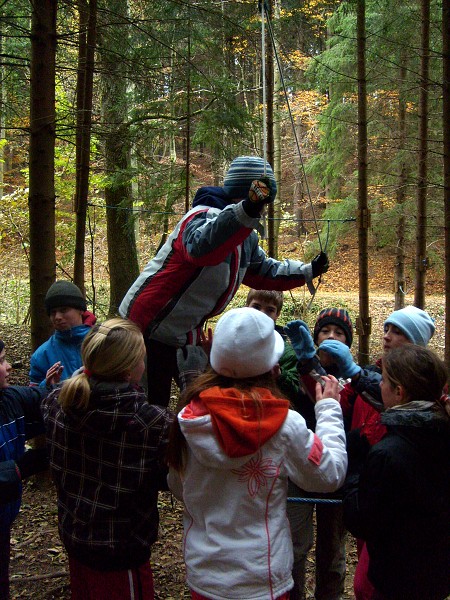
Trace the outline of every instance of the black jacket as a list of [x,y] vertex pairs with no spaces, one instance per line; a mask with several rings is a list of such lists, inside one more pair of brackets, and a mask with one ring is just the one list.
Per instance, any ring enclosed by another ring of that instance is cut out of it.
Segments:
[[368,576],[376,589],[390,599],[426,600],[442,600],[450,593],[450,419],[434,410],[431,402],[412,402],[406,405],[388,410],[381,417],[388,430],[387,435],[369,451],[360,476],[347,481],[344,500],[344,517],[347,527],[352,534],[366,541],[370,559]]

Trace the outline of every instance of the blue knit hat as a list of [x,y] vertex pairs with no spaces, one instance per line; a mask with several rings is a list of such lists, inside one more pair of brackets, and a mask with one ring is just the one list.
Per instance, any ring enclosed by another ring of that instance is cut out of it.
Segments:
[[434,321],[427,312],[414,306],[408,306],[392,313],[386,320],[384,325],[391,324],[397,327],[412,343],[425,347],[435,332],[435,328]]
[[263,158],[252,156],[242,156],[233,160],[224,178],[223,189],[230,198],[235,199],[243,199],[247,197],[252,181],[261,179],[264,175],[270,179],[273,195],[276,196],[277,187],[273,171],[269,163],[265,162]]

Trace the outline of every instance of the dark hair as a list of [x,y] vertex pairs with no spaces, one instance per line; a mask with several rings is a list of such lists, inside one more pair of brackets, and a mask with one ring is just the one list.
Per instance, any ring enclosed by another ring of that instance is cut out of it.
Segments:
[[401,385],[405,391],[408,401],[419,400],[425,400],[439,402],[448,378],[448,374],[445,364],[435,353],[428,349],[414,344],[406,344],[391,350],[383,357],[383,365],[384,371],[393,386]]
[[267,302],[272,302],[277,308],[278,313],[280,313],[282,308],[284,299],[284,295],[282,291],[274,290],[258,290],[252,288],[248,293],[246,301],[247,306],[254,300],[263,300]]
[[[237,379],[226,377],[216,373],[211,367],[206,372],[196,377],[181,395],[178,403],[177,412],[189,404],[191,400],[205,390],[217,386],[221,388],[235,388],[243,392],[258,405],[262,407],[260,396],[256,388],[263,388],[269,390],[278,398],[284,398],[284,396],[277,386],[276,382],[271,372],[255,377],[243,379]],[[175,418],[171,425],[168,448],[166,454],[166,463],[177,471],[183,471],[187,447],[185,438],[181,431],[177,417]]]

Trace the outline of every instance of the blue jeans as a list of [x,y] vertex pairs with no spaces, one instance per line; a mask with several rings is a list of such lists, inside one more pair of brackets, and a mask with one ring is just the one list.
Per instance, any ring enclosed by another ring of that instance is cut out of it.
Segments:
[[[287,507],[287,514],[290,525],[293,544],[294,562],[292,574],[294,581],[294,587],[291,591],[290,600],[304,600],[305,594],[306,559],[309,551],[313,546],[314,538],[313,533],[313,521],[314,507],[316,511],[315,586],[315,600],[339,600],[343,597],[346,571],[346,531],[343,521],[343,510],[341,504],[323,504],[288,502]],[[288,497],[303,497],[305,493],[289,481]]]

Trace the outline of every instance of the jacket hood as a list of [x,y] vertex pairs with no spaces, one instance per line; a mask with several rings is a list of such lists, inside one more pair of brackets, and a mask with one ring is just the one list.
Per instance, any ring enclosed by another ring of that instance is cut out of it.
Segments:
[[85,310],[82,315],[82,319],[83,325],[88,325],[86,326],[92,327],[94,326],[97,320],[97,318],[95,314],[88,310]]
[[216,208],[222,210],[228,205],[232,203],[230,197],[226,193],[222,187],[206,186],[198,189],[195,195],[192,206],[194,207],[199,206],[206,206]]
[[229,468],[237,459],[238,465],[246,461],[249,455],[256,453],[280,428],[287,417],[289,406],[288,401],[275,398],[269,390],[262,388],[255,388],[262,401],[259,407],[249,395],[234,388],[225,388],[213,387],[200,393],[198,398],[208,413],[194,418],[189,405],[179,415],[180,426],[190,448],[200,462],[219,468]]
[[394,407],[387,410],[381,415],[381,422],[388,428],[388,434],[391,430],[417,444],[423,445],[423,451],[427,453],[450,453],[450,420],[444,411],[436,410],[436,402],[422,401],[413,401],[406,404]]

